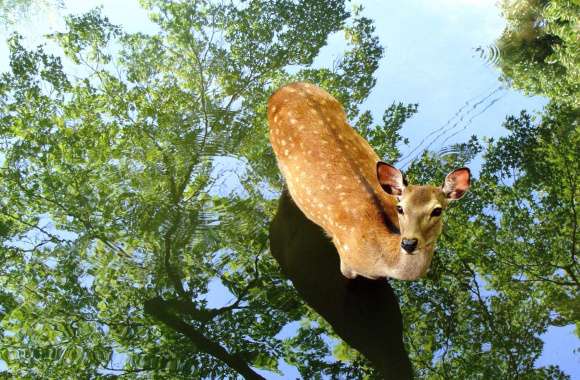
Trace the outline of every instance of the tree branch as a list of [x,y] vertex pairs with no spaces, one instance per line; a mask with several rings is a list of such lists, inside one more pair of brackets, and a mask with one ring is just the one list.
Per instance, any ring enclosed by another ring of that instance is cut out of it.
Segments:
[[245,360],[239,355],[230,353],[223,347],[217,343],[207,338],[194,327],[186,323],[174,315],[168,312],[164,300],[158,297],[146,301],[144,305],[145,313],[160,321],[170,328],[186,336],[195,346],[199,350],[210,355],[226,364],[231,368],[236,371],[246,379],[262,380],[265,379],[249,367]]

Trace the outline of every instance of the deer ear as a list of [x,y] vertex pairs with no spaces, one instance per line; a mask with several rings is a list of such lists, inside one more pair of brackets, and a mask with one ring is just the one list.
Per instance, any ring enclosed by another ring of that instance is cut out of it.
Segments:
[[457,200],[461,198],[468,190],[470,186],[470,178],[471,176],[469,168],[463,167],[465,168],[460,168],[453,171],[446,176],[445,181],[442,187],[442,191],[449,200]]
[[381,186],[387,193],[392,195],[397,196],[401,195],[405,189],[406,183],[402,174],[401,171],[390,165],[386,163],[379,161],[376,167],[378,180]]

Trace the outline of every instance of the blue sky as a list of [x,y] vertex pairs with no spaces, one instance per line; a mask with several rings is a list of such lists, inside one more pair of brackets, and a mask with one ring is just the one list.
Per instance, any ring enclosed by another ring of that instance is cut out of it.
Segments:
[[[545,99],[528,97],[508,89],[499,89],[499,72],[475,51],[477,47],[490,45],[499,36],[505,25],[494,0],[424,0],[390,1],[373,0],[360,2],[365,7],[363,14],[375,20],[378,37],[387,50],[377,73],[377,85],[364,106],[379,120],[384,109],[393,102],[419,103],[419,112],[405,126],[402,133],[411,140],[411,145],[402,148],[403,154],[410,152],[430,133],[446,125],[454,128],[429,147],[436,150],[443,147],[443,141],[455,132],[459,132],[445,143],[464,141],[471,135],[497,137],[506,133],[501,124],[507,115],[519,113],[521,109],[538,110],[546,103]],[[30,46],[45,42],[41,35],[62,28],[62,14],[72,12],[76,13],[85,11],[103,4],[105,14],[115,23],[123,26],[126,31],[152,32],[157,28],[148,21],[146,12],[139,7],[137,0],[69,0],[65,2],[65,10],[43,12],[16,27],[25,37]],[[538,365],[557,364],[575,379],[580,379],[580,357],[572,352],[580,346],[572,327],[568,327],[552,328],[543,336],[545,343],[544,352],[538,361]],[[318,58],[318,65],[330,62],[345,49],[341,36],[333,36]],[[0,71],[7,68],[7,50],[4,41],[8,31],[3,31],[0,46]],[[219,306],[228,300],[216,285],[214,303]],[[432,142],[435,133],[425,143]]]

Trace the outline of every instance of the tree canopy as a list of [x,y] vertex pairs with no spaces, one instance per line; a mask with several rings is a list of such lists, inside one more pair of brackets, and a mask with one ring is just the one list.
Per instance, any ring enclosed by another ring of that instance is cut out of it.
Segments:
[[[298,78],[316,81],[337,94],[354,117],[375,82],[372,76],[382,52],[370,21],[347,9],[343,1],[266,2],[254,1],[238,4],[149,1],[143,3],[161,29],[157,35],[128,34],[97,11],[67,18],[67,31],[53,35],[67,59],[87,73],[78,79],[64,72],[62,58],[47,53],[42,46],[28,51],[17,34],[10,38],[10,70],[1,77],[2,117],[0,123],[2,138],[2,339],[0,355],[16,377],[73,377],[94,378],[118,374],[170,378],[233,376],[258,377],[255,368],[277,371],[279,358],[293,363],[293,346],[316,344],[322,359],[327,345],[313,333],[281,338],[277,333],[291,321],[300,320],[306,311],[267,253],[267,230],[275,201],[261,194],[259,185],[266,183],[275,190],[281,185],[266,141],[265,100],[279,84]],[[331,33],[344,32],[349,48],[333,69],[315,69],[310,66]],[[246,195],[220,189],[221,163],[231,158],[247,171],[237,179]],[[233,300],[219,307],[208,307],[208,294],[212,282],[222,285]],[[313,358],[307,371],[341,371],[341,367]]]
[[[498,64],[504,75],[513,86],[528,93],[548,97],[549,103],[541,113],[534,115],[524,112],[518,116],[509,117],[505,124],[511,135],[491,143],[482,175],[491,186],[489,190],[502,195],[502,200],[494,202],[494,208],[503,215],[501,222],[504,230],[516,231],[521,238],[515,240],[508,234],[498,234],[498,248],[496,255],[504,260],[510,256],[507,262],[512,278],[502,284],[515,281],[519,286],[536,291],[550,309],[556,313],[553,319],[555,325],[577,324],[576,334],[580,337],[580,301],[578,294],[580,269],[577,255],[578,203],[578,157],[580,134],[578,123],[579,107],[579,48],[577,34],[580,10],[578,3],[573,1],[546,0],[542,1],[512,1],[502,3],[508,26],[498,41],[502,54]],[[508,250],[524,251],[523,262]],[[500,280],[508,280],[504,275]]]
[[[67,18],[67,30],[50,36],[63,50],[51,54],[42,46],[27,50],[20,35],[10,37],[10,70],[0,76],[0,237],[0,357],[6,364],[5,378],[255,378],[281,372],[282,361],[296,368],[303,378],[341,377],[370,379],[380,375],[368,360],[339,339],[328,322],[302,300],[269,251],[268,232],[283,184],[267,139],[266,100],[277,87],[293,80],[306,80],[324,87],[343,103],[352,123],[387,162],[399,160],[403,124],[419,110],[416,104],[394,103],[385,107],[382,120],[375,120],[362,105],[375,84],[374,74],[384,52],[374,32],[374,23],[344,1],[292,0],[231,2],[142,0],[160,31],[154,34],[128,33],[108,20],[99,10]],[[504,138],[482,142],[476,138],[451,147],[446,155],[426,152],[406,170],[412,183],[440,183],[448,171],[483,156],[483,165],[468,197],[450,209],[430,274],[418,283],[391,282],[401,306],[404,339],[417,378],[568,378],[555,366],[537,367],[543,344],[539,336],[550,326],[578,323],[578,261],[576,249],[578,214],[578,132],[574,85],[573,41],[560,37],[566,44],[551,45],[553,64],[514,48],[516,60],[501,62],[503,73],[515,87],[553,99],[542,115],[509,116],[504,125],[510,133]],[[319,51],[334,33],[343,33],[347,48],[332,66],[315,64]],[[526,87],[523,66],[548,65],[540,85]],[[542,27],[542,33],[569,33],[565,27]],[[549,16],[565,5],[533,9]],[[79,70],[73,75],[63,68],[65,61]],[[219,292],[227,295],[221,304],[212,299]],[[553,21],[566,24],[566,13]]]
[[580,105],[580,43],[578,39],[578,26],[580,22],[580,5],[577,1],[561,0],[503,0],[500,4],[508,25],[496,43],[500,53],[498,63],[506,80],[516,88],[524,91],[529,94],[542,95],[577,109]]

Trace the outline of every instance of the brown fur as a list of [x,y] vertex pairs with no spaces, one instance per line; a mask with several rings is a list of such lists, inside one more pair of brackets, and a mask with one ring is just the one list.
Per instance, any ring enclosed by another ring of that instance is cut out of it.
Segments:
[[[395,207],[398,203],[397,199],[384,191],[378,181],[376,169],[379,158],[368,143],[347,123],[345,112],[339,102],[324,90],[308,83],[293,83],[278,90],[271,97],[268,104],[268,118],[270,129],[270,140],[289,191],[294,201],[309,219],[321,226],[332,239],[339,253],[342,273],[350,279],[360,275],[370,278],[387,276],[402,279],[414,279],[423,275],[430,265],[433,249],[431,236],[420,239],[419,247],[424,249],[415,255],[404,254],[400,247],[399,219]],[[405,189],[401,202],[425,205],[425,211],[418,207],[415,213],[423,213],[435,203],[444,208],[447,204],[441,189],[431,186],[410,186]],[[437,237],[441,229],[439,224],[426,226]]]

